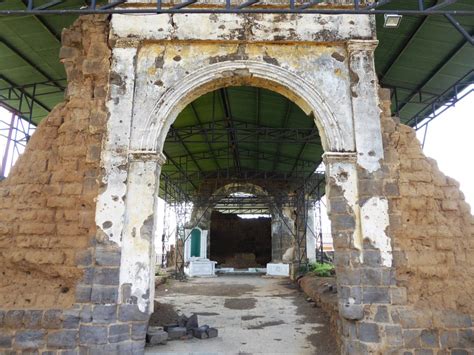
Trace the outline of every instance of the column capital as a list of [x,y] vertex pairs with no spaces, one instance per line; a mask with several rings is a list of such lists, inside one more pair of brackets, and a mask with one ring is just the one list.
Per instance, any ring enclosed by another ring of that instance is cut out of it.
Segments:
[[330,163],[342,162],[351,163],[356,163],[357,159],[357,155],[356,152],[325,152],[323,155],[323,160],[326,165]]
[[161,166],[165,164],[166,160],[166,158],[164,154],[160,152],[152,151],[130,151],[129,154],[129,160],[133,162],[136,161],[140,161],[144,162],[151,161],[155,161]]
[[378,40],[350,40],[346,42],[347,46],[347,50],[349,54],[356,51],[374,51],[376,48],[379,42]]

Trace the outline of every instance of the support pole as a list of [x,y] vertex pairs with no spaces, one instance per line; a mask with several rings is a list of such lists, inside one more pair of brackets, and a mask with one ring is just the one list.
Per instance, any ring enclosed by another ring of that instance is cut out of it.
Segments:
[[7,140],[1,166],[0,169],[0,176],[5,178],[6,174],[6,167],[8,159],[10,147],[10,145],[12,138],[12,133],[14,128],[14,124],[16,115],[12,112],[10,124],[8,132]]

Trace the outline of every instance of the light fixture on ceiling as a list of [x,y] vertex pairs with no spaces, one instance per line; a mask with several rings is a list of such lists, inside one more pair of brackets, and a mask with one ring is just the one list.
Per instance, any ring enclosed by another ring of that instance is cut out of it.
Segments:
[[387,28],[398,28],[401,22],[402,16],[403,15],[397,14],[385,14],[384,17],[384,27]]

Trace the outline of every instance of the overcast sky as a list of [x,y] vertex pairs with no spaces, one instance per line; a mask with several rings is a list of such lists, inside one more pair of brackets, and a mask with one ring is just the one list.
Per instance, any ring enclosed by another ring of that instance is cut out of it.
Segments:
[[[439,168],[442,172],[458,181],[468,203],[473,207],[474,205],[474,96],[474,92],[472,92],[456,104],[456,106],[449,109],[429,123],[424,148],[425,154],[437,160]],[[424,127],[416,133],[421,142],[424,134]],[[473,84],[470,89],[474,88]]]

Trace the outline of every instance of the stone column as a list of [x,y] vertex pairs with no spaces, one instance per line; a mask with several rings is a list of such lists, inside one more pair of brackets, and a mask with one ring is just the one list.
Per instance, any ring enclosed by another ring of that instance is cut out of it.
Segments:
[[272,212],[271,230],[272,244],[272,263],[278,263],[284,262],[287,263],[292,262],[294,255],[294,221],[291,217],[291,208],[285,207],[277,207],[281,212],[275,211]]
[[355,139],[358,165],[369,172],[373,172],[380,169],[380,160],[384,158],[381,130],[377,79],[375,70],[374,59],[374,51],[378,43],[376,40],[351,40],[347,42],[347,49],[349,57],[349,65],[350,83]]
[[316,261],[316,243],[318,236],[315,229],[315,210],[313,205],[310,205],[307,212],[307,218],[306,241],[306,251],[308,262],[312,263]]
[[137,304],[140,311],[149,313],[153,312],[155,254],[153,237],[157,223],[156,206],[158,202],[159,179],[161,168],[165,161],[164,155],[158,153],[131,153],[129,161],[129,171],[127,185],[126,211],[124,217],[124,227],[122,237],[122,249],[120,277],[119,303]]

